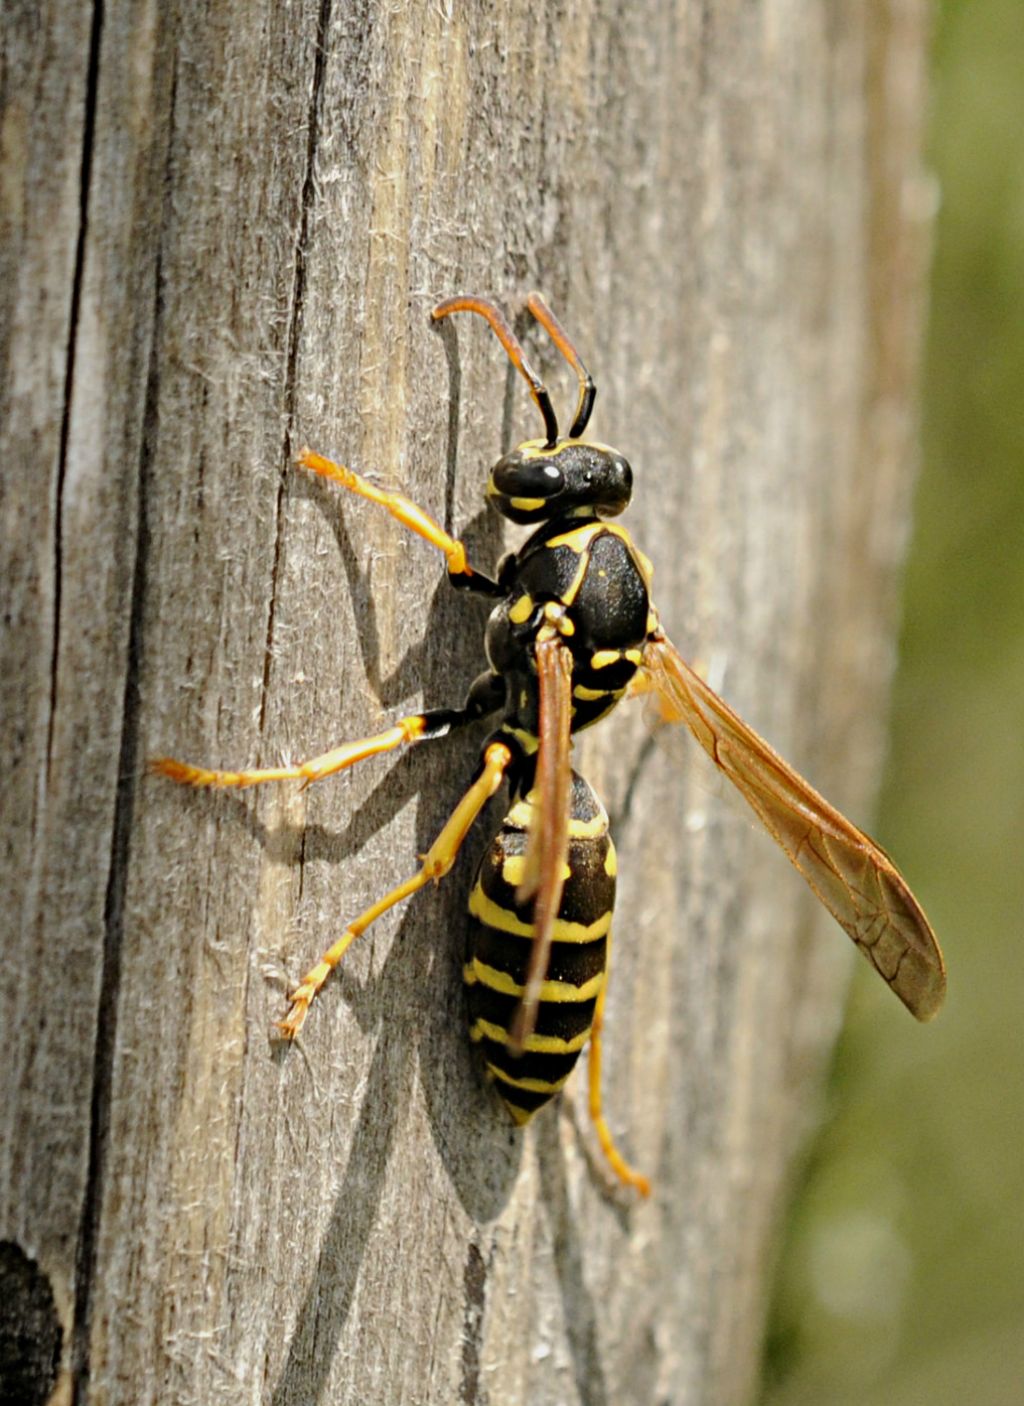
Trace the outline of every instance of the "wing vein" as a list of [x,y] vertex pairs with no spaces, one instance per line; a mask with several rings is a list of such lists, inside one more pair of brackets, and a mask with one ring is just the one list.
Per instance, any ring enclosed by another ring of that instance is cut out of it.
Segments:
[[[651,637],[644,651],[643,670],[661,699],[663,720],[684,723],[721,771],[734,784],[819,899],[881,973],[895,993],[918,1019],[927,1020],[937,1013],[945,996],[946,976],[941,950],[927,919],[901,874],[878,844],[849,821],[796,772],[705,683],[663,635]],[[877,937],[866,941],[877,924]]]

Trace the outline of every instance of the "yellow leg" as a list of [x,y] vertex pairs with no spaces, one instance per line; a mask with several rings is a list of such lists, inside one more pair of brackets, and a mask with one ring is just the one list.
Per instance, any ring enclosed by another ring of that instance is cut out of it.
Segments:
[[207,769],[171,758],[153,758],[148,763],[150,770],[179,783],[197,787],[243,788],[272,781],[301,780],[307,785],[337,773],[368,757],[395,749],[404,744],[418,741],[426,731],[427,721],[422,715],[414,715],[400,720],[386,731],[369,738],[346,743],[314,758],[288,766],[237,771]]
[[483,769],[457,806],[422,861],[419,872],[389,892],[349,924],[340,939],[330,947],[307,973],[291,994],[289,1012],[277,1025],[284,1039],[293,1039],[302,1027],[312,1001],[353,941],[384,913],[431,881],[438,881],[450,870],[463,841],[483,807],[499,788],[511,758],[510,750],[501,743],[491,743],[485,751]]
[[645,1198],[650,1194],[651,1186],[649,1180],[630,1166],[618,1151],[602,1111],[601,1086],[601,1036],[610,962],[611,939],[609,934],[608,945],[608,965],[605,976],[605,981],[597,1001],[591,1031],[588,1057],[589,1107],[601,1148],[613,1171],[622,1182],[633,1187]]
[[387,492],[377,488],[357,473],[305,447],[296,459],[299,465],[341,485],[350,491],[382,506],[401,523],[442,552],[446,558],[449,575],[470,577],[475,574],[467,561],[464,545],[452,537],[412,501],[400,494]]

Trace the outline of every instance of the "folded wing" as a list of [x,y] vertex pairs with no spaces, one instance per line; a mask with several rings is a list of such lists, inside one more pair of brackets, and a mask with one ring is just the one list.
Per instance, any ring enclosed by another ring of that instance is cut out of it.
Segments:
[[684,723],[724,775],[736,786],[814,892],[913,1015],[924,1022],[938,1013],[945,995],[946,977],[942,953],[927,919],[900,873],[880,847],[836,810],[728,707],[695,673],[666,638],[657,635],[645,648],[643,666],[648,682],[660,695],[663,718]]
[[523,879],[516,894],[519,901],[534,897],[533,942],[523,996],[510,1031],[512,1047],[521,1050],[536,1024],[540,994],[550,958],[553,928],[561,903],[569,844],[572,655],[557,636],[539,640],[535,646],[539,683],[539,743],[534,785],[533,821],[527,839]]

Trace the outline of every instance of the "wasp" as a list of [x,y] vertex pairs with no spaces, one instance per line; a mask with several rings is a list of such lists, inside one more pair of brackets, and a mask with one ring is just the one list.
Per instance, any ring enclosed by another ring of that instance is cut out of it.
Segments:
[[602,1111],[600,1080],[602,1023],[609,964],[617,860],[605,810],[589,784],[570,766],[573,736],[605,718],[626,694],[654,693],[662,721],[683,724],[741,794],[817,896],[915,1017],[927,1021],[938,1011],[945,993],[945,966],[934,932],[904,879],[881,848],[826,801],[719,698],[666,637],[651,595],[652,567],[624,528],[613,522],[632,498],[632,469],[621,452],[583,438],[594,404],[595,386],[575,347],[541,295],[533,292],[525,306],[577,375],[579,397],[568,434],[562,437],[550,395],[498,305],[479,296],[455,296],[432,309],[435,322],[464,311],[484,318],[524,380],[543,421],[544,436],[524,442],[500,459],[488,476],[486,499],[503,517],[535,529],[521,547],[503,558],[493,579],[469,564],[465,548],[415,503],[306,448],[298,465],[379,506],[444,555],[451,585],[495,599],[484,638],[488,666],[472,684],[462,707],[439,708],[402,718],[385,731],[289,766],[241,771],[213,770],[163,757],[150,763],[155,772],[194,787],[243,787],[294,779],[308,786],[372,756],[443,736],[480,719],[499,716],[468,788],[413,875],[355,918],[295,987],[278,1030],[287,1041],[299,1034],[314,999],[353,941],[393,906],[449,872],[467,834],[488,801],[507,784],[510,808],[480,864],[469,898],[469,942],[464,972],[472,1038],[481,1048],[486,1068],[515,1123],[525,1125],[566,1083],[584,1046],[589,1045],[589,1103],[598,1141],[615,1175],[645,1196],[650,1182],[619,1153]]

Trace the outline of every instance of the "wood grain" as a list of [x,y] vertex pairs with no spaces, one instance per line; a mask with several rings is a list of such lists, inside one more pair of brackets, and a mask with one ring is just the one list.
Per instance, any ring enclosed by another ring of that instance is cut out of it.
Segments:
[[[533,408],[482,325],[430,327],[432,303],[457,291],[491,293],[516,312],[538,286],[572,332],[599,385],[594,431],[633,460],[638,495],[626,521],[651,558],[665,626],[745,716],[840,806],[865,822],[877,777],[913,456],[913,391],[926,228],[919,184],[923,3],[589,3],[549,7],[214,0],[204,7],[108,0],[91,6],[6,5],[3,16],[2,476],[5,951],[2,1005],[8,1065],[0,1157],[4,1283],[42,1282],[34,1304],[63,1330],[57,1377],[37,1363],[31,1400],[135,1403],[744,1403],[754,1392],[775,1225],[839,1017],[849,955],[786,866],[690,774],[661,765],[637,715],[609,721],[579,749],[613,816],[622,872],[606,1058],[607,1108],[625,1150],[656,1182],[648,1205],[619,1204],[604,1191],[579,1086],[522,1138],[507,1126],[468,1049],[459,977],[465,896],[485,827],[448,880],[356,944],[289,1052],[269,1040],[289,981],[428,846],[469,773],[482,736],[436,743],[311,789],[200,796],[145,777],[148,754],[236,766],[310,754],[418,706],[458,702],[481,663],[482,608],[448,590],[438,557],[387,517],[290,468],[304,442],[414,497],[491,566],[506,544],[480,497],[486,469],[510,441],[538,432]],[[574,404],[574,379],[541,340],[529,343],[561,404]]]

